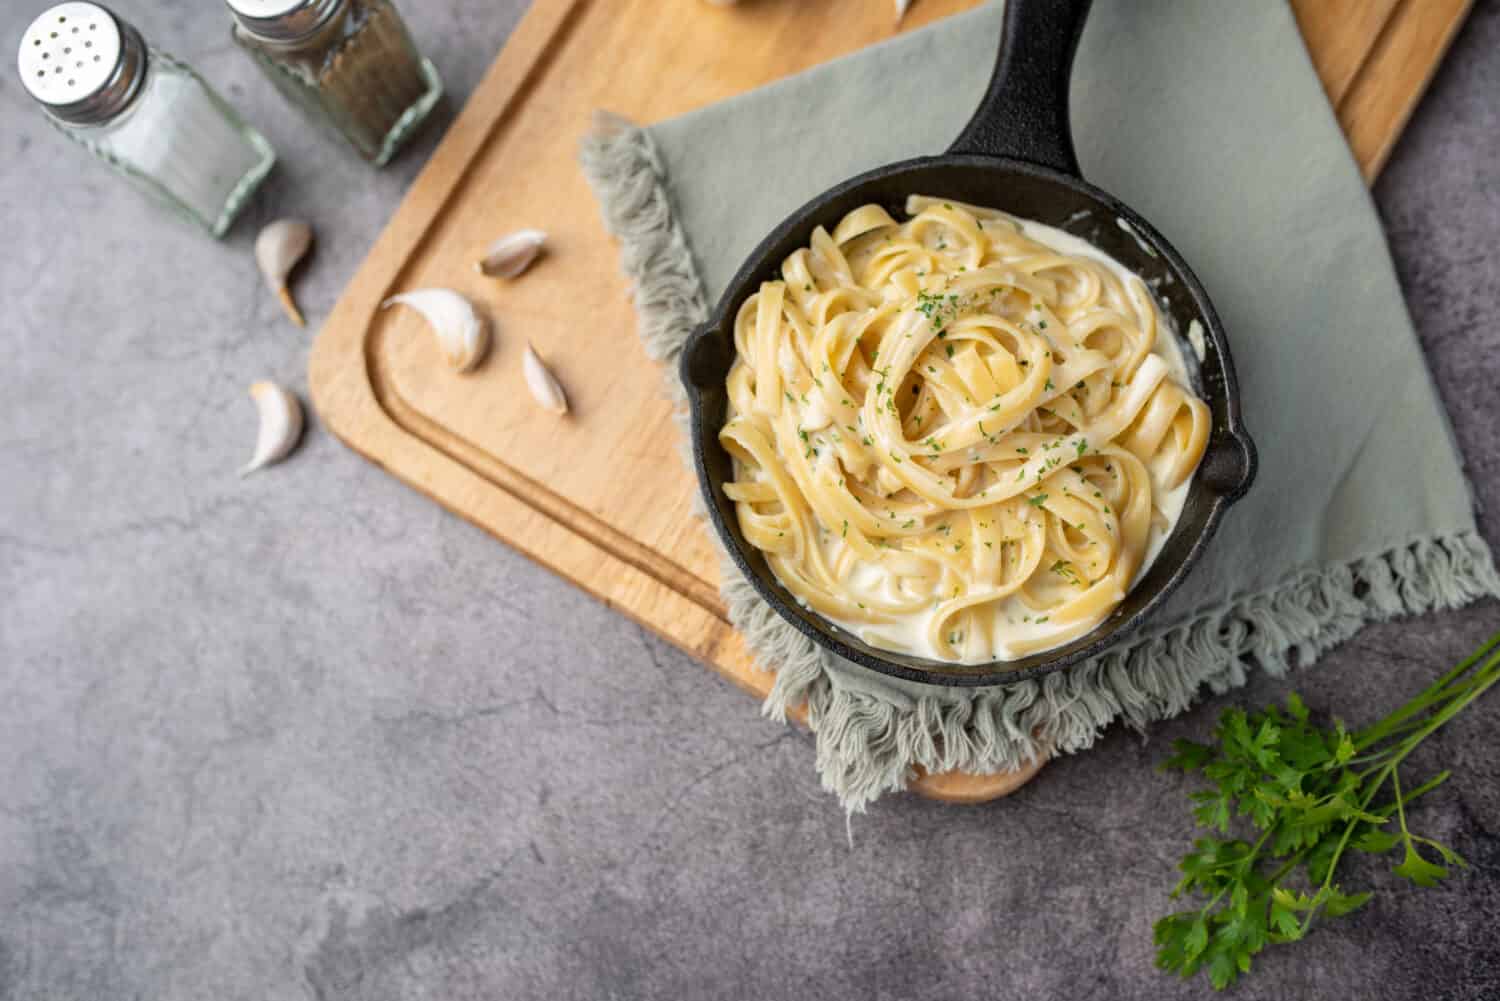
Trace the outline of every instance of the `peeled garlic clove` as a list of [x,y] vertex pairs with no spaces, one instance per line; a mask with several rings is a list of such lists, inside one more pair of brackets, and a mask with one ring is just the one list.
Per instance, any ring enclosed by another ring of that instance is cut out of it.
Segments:
[[487,325],[469,301],[457,292],[447,289],[434,288],[419,290],[391,297],[382,304],[383,309],[398,304],[408,305],[422,315],[436,335],[446,362],[458,372],[466,372],[475,367],[485,354],[490,337]]
[[255,452],[250,462],[240,470],[240,475],[245,476],[286,457],[298,443],[304,424],[301,405],[295,396],[275,383],[267,381],[257,381],[251,385],[249,392],[256,404],[259,415],[259,430]]
[[480,261],[476,262],[476,270],[489,277],[510,279],[517,277],[529,268],[540,254],[547,239],[547,233],[536,229],[522,229],[502,237],[492,244]]
[[258,236],[255,245],[256,260],[270,290],[277,295],[288,315],[297,326],[304,327],[306,322],[287,288],[287,280],[291,272],[307,253],[313,242],[313,231],[307,223],[295,220],[279,220],[266,226]]
[[899,25],[902,21],[913,0],[895,0],[896,18],[896,24]]
[[553,375],[536,354],[528,341],[523,359],[523,370],[526,382],[533,396],[541,406],[559,415],[567,414],[569,407],[568,402],[561,386]]

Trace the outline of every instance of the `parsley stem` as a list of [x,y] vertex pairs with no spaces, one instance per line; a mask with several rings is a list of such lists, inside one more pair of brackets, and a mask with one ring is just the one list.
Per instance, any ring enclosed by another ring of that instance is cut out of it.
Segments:
[[1409,841],[1411,837],[1407,824],[1405,816],[1403,799],[1400,788],[1399,774],[1393,772],[1393,788],[1395,797],[1396,809],[1399,824],[1403,837]]
[[[1477,663],[1484,659],[1500,642],[1500,634],[1496,634],[1455,667],[1432,684],[1429,688],[1385,718],[1354,735],[1356,749],[1362,749],[1389,736],[1412,717],[1419,715],[1444,694],[1447,687],[1465,674]],[[1492,657],[1489,662],[1479,669],[1481,673],[1492,668],[1496,660]]]
[[1269,883],[1273,885],[1279,883],[1280,879],[1302,862],[1304,858],[1310,849],[1304,848],[1289,857],[1269,878]]
[[[1350,731],[1336,718],[1328,727],[1311,721],[1306,705],[1293,693],[1288,696],[1285,713],[1274,706],[1252,714],[1237,708],[1223,710],[1213,745],[1181,740],[1166,768],[1202,773],[1216,788],[1192,794],[1196,822],[1229,836],[1200,838],[1178,867],[1183,874],[1171,896],[1195,895],[1207,905],[1166,916],[1154,925],[1158,967],[1189,977],[1204,969],[1216,990],[1233,983],[1268,944],[1300,940],[1314,923],[1350,913],[1371,899],[1371,892],[1345,893],[1336,879],[1350,850],[1378,854],[1404,848],[1405,858],[1393,871],[1414,885],[1426,888],[1451,872],[1423,855],[1431,848],[1450,866],[1466,864],[1454,851],[1409,829],[1406,808],[1451,777],[1446,769],[1411,788],[1403,786],[1399,770],[1421,744],[1500,682],[1500,637],[1499,633],[1396,710],[1365,728]],[[1230,834],[1234,816],[1244,816],[1259,832],[1253,845]]]
[[[1403,839],[1409,843],[1412,837],[1407,827],[1404,808],[1406,800],[1400,789],[1399,764],[1428,737],[1469,704],[1500,680],[1500,652],[1489,658],[1468,681],[1466,690],[1461,689],[1429,718],[1421,721],[1423,725],[1399,744],[1389,750],[1390,760],[1379,769],[1372,769],[1377,776],[1359,802],[1360,813],[1369,813],[1369,804],[1388,780],[1392,783],[1395,808]],[[1366,820],[1355,816],[1346,825],[1328,865],[1325,877],[1314,899],[1322,899],[1330,890],[1340,860],[1353,833]],[[1424,697],[1451,684],[1462,671],[1455,668],[1407,706],[1421,703]],[[1310,907],[1300,926],[1299,936],[1306,933],[1320,907]],[[1418,794],[1428,791],[1446,778],[1446,773],[1418,788]],[[1500,643],[1500,634],[1480,648],[1479,655],[1486,653]],[[1466,672],[1477,659],[1478,654],[1458,666]]]
[[[1398,764],[1424,740],[1500,680],[1500,652],[1491,657],[1476,673],[1476,678],[1466,691],[1445,705],[1426,721],[1425,725],[1404,740],[1392,762],[1392,766]],[[1486,644],[1485,650],[1492,647],[1500,640],[1499,635]]]
[[[1298,938],[1304,936],[1321,907],[1318,901],[1324,900],[1331,889],[1336,871],[1352,834],[1364,820],[1356,815],[1346,824],[1327,867],[1325,878],[1314,896],[1315,905],[1309,908],[1299,927]],[[1359,802],[1359,812],[1366,813],[1369,804],[1388,778],[1396,778],[1395,793],[1399,811],[1400,798],[1399,780],[1396,776],[1396,761],[1385,766],[1385,771],[1367,791]]]
[[[1451,771],[1445,770],[1412,791],[1404,794],[1402,798],[1405,803],[1410,804],[1421,796],[1431,791],[1451,776]],[[1368,811],[1377,815],[1387,816],[1396,810],[1396,802],[1392,800]]]

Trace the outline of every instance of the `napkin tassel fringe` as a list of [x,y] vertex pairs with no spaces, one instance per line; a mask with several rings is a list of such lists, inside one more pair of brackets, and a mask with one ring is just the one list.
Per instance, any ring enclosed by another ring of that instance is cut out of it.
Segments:
[[[1476,532],[1419,539],[1382,553],[1294,576],[1271,588],[1198,613],[1191,622],[1141,636],[1085,664],[1043,678],[986,690],[889,697],[835,682],[822,650],[776,615],[721,551],[722,592],[731,619],[761,663],[779,665],[763,711],[783,722],[792,708],[805,705],[822,783],[853,814],[883,794],[905,788],[918,771],[989,773],[1016,769],[1043,755],[1084,751],[1117,718],[1137,729],[1190,708],[1205,687],[1216,696],[1244,684],[1252,667],[1281,677],[1350,637],[1365,624],[1432,610],[1457,608],[1482,597],[1500,595],[1500,582],[1488,548]],[[708,316],[701,281],[684,234],[671,208],[663,165],[647,133],[619,116],[600,114],[579,155],[611,233],[621,241],[623,269],[631,281],[641,336],[650,357],[669,363],[665,383],[678,412],[684,456],[690,456],[675,361],[689,333]]]
[[920,768],[930,772],[957,770],[978,773],[1014,770],[1047,753],[1072,753],[1089,748],[1108,724],[1120,718],[1137,730],[1185,711],[1207,690],[1216,696],[1243,685],[1253,667],[1278,676],[1311,663],[1369,623],[1435,610],[1457,608],[1483,597],[1500,595],[1500,580],[1485,542],[1473,531],[1419,540],[1394,550],[1293,577],[1277,587],[1238,599],[1189,623],[1138,639],[1079,667],[958,700],[941,692],[916,699],[916,712],[903,712],[885,698],[840,688],[826,672],[806,669],[805,660],[820,656],[816,647],[782,622],[767,619],[765,605],[741,577],[724,589],[731,617],[761,659],[780,664],[790,633],[801,641],[799,670],[781,673],[764,707],[768,715],[784,719],[788,707],[805,702],[817,742],[817,764],[824,785],[849,811],[860,812],[880,795],[904,788]]

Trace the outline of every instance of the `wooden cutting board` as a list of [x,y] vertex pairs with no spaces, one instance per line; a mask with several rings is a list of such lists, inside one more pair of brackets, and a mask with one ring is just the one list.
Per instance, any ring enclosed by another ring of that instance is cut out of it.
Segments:
[[[576,163],[577,143],[598,107],[647,123],[686,112],[893,35],[891,0],[749,0],[735,7],[713,7],[700,0],[536,0],[392,218],[319,334],[310,361],[311,396],[325,424],[347,445],[409,484],[694,655],[746,690],[763,698],[773,677],[757,668],[724,614],[710,532],[690,514],[695,483],[678,458],[660,370],[641,350],[617,257]],[[1368,179],[1375,176],[1468,8],[1469,0],[1295,0],[1297,18],[1332,103]],[[409,310],[378,311],[379,302],[397,291],[427,286],[456,287],[492,317],[497,335],[489,359],[474,373],[458,377],[443,365],[432,338]],[[471,266],[483,247],[503,232],[525,226],[547,229],[551,251],[521,282],[499,283],[478,276]],[[533,404],[522,382],[520,357],[529,339],[567,387],[574,411],[561,421]],[[1026,774],[923,776],[917,790],[951,802],[976,802],[1006,794],[1031,777]],[[975,5],[978,0],[915,0],[901,32]]]

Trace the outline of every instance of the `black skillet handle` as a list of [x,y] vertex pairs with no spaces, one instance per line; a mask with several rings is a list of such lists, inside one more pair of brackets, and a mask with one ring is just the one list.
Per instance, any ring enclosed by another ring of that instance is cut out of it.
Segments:
[[977,111],[947,152],[1008,157],[1041,165],[1076,177],[1080,175],[1072,140],[1069,115],[1069,94],[1072,63],[1092,0],[1006,0],[1003,32],[994,73]]

